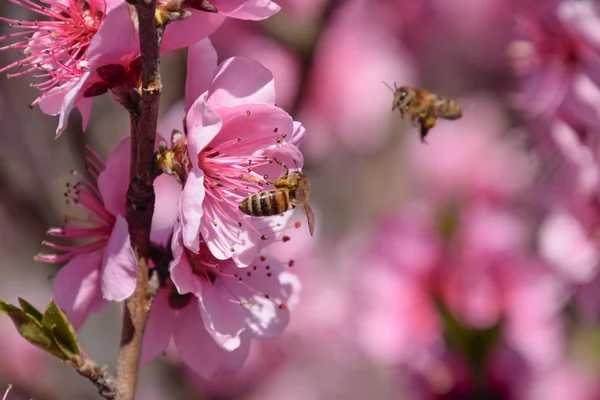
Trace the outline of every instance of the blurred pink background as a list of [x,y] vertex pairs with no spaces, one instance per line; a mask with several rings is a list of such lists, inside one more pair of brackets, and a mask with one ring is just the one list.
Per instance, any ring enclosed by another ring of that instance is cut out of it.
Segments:
[[[221,59],[237,55],[254,57],[274,73],[278,104],[306,126],[307,136],[301,147],[312,186],[311,204],[317,219],[317,232],[312,239],[305,232],[279,249],[286,262],[292,256],[303,287],[286,332],[279,339],[253,343],[247,365],[237,374],[207,382],[183,367],[170,352],[142,370],[138,399],[284,400],[341,399],[600,399],[600,298],[598,213],[598,138],[600,134],[600,8],[591,0],[501,0],[280,0],[281,12],[264,22],[229,20],[211,37]],[[0,183],[0,299],[15,302],[18,295],[42,308],[50,298],[55,266],[34,262],[48,227],[60,225],[69,208],[62,197],[72,169],[83,171],[85,143],[104,157],[128,134],[128,116],[107,96],[97,97],[87,132],[82,134],[80,114],[74,112],[67,130],[59,140],[53,140],[56,119],[26,107],[37,96],[26,78],[0,79],[0,124],[2,128]],[[13,384],[9,399],[100,399],[90,383],[17,337],[8,318],[0,318],[0,388]],[[416,127],[391,110],[393,94],[383,83],[422,87],[461,102],[464,117],[456,121],[440,120],[430,132],[427,145],[420,143]],[[78,337],[92,358],[114,369],[120,330],[120,306],[111,303],[103,313],[90,317]],[[186,52],[181,50],[161,58],[164,91],[161,100],[161,115],[183,98]],[[0,15],[31,19],[22,9],[5,1],[0,3]],[[0,66],[19,58],[13,51],[0,51]],[[0,36],[10,30],[2,24]]]

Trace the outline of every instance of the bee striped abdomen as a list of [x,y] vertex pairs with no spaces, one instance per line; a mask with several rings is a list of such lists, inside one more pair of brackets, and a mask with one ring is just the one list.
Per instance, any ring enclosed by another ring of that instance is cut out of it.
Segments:
[[441,96],[437,96],[437,115],[442,118],[449,119],[459,119],[462,115],[461,107],[455,101]]
[[273,216],[284,212],[293,208],[288,191],[278,189],[275,190],[260,192],[244,199],[239,206],[240,210],[246,214],[253,216]]

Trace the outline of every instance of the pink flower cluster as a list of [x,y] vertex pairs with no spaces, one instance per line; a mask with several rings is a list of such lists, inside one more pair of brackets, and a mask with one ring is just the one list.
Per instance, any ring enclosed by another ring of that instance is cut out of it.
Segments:
[[[194,2],[187,2],[191,10],[180,10],[185,19],[169,21],[161,47],[162,52],[189,46],[185,109],[171,112],[185,114],[183,126],[161,124],[165,130],[186,132],[177,134],[189,164],[181,176],[160,175],[154,182],[156,201],[150,237],[155,250],[152,267],[160,274],[161,285],[151,311],[143,345],[142,361],[147,362],[163,353],[172,339],[186,365],[206,377],[239,369],[247,358],[250,340],[278,337],[288,323],[291,303],[299,288],[297,277],[286,270],[292,262],[279,261],[268,254],[270,244],[290,241],[285,232],[300,227],[300,222],[292,222],[290,213],[259,218],[242,213],[240,201],[262,190],[274,189],[273,182],[288,169],[301,171],[304,157],[297,147],[304,135],[304,128],[275,103],[275,91],[272,73],[253,58],[231,57],[217,65],[217,54],[207,36],[216,30],[227,17],[254,20],[265,19],[280,10],[272,1],[213,0],[216,13],[194,9]],[[52,0],[42,6],[28,0],[10,0],[51,20],[47,21],[20,21],[1,18],[21,32],[0,38],[12,42],[1,49],[21,48],[24,59],[4,67],[1,71],[22,69],[11,77],[30,73],[43,80],[36,85],[42,94],[32,103],[51,115],[60,114],[57,136],[65,129],[70,111],[77,107],[83,115],[84,129],[90,115],[93,98],[110,90],[115,97],[139,78],[139,43],[135,17],[125,1],[93,0],[86,1]],[[65,225],[47,231],[55,240],[43,242],[56,253],[38,254],[37,260],[50,263],[66,263],[54,279],[54,300],[64,309],[73,325],[78,329],[92,313],[100,312],[109,301],[122,301],[131,296],[136,286],[137,264],[131,247],[125,213],[131,143],[128,137],[104,160],[88,148],[86,174],[72,173],[79,182],[67,186],[66,201],[87,215],[67,215]],[[174,6],[166,0],[157,2],[157,10]]]
[[544,173],[539,182],[541,197],[546,208],[546,216],[540,230],[539,247],[542,256],[559,272],[575,284],[589,284],[596,279],[600,255],[596,239],[599,225],[600,163],[598,157],[600,127],[600,114],[597,109],[600,98],[600,41],[597,34],[600,23],[600,7],[595,2],[579,1],[554,1],[544,6],[523,6],[518,15],[521,38],[511,44],[510,51],[520,90],[516,98],[519,106],[523,108],[534,144],[533,149],[539,156]]

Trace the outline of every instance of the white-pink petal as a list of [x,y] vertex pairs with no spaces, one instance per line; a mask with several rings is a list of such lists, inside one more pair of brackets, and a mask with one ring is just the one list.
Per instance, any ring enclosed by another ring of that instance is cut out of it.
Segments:
[[116,301],[122,301],[130,297],[135,288],[137,273],[137,264],[129,238],[127,222],[123,216],[118,215],[113,230],[109,239],[103,255],[101,274],[101,288],[103,297],[107,300]]
[[172,336],[174,324],[176,320],[176,314],[169,304],[169,294],[168,290],[159,290],[159,291],[152,304],[144,332],[140,362],[142,364],[146,364],[152,361],[163,353],[167,347]]
[[205,328],[197,306],[195,302],[192,302],[181,311],[174,328],[174,341],[183,362],[207,380],[221,374],[235,372],[241,368],[248,356],[249,352],[250,338],[241,339],[239,344],[234,351],[228,351],[217,345],[216,343],[207,332]]
[[126,214],[126,195],[129,183],[130,141],[128,136],[110,153],[106,160],[105,169],[98,175],[98,188],[101,194],[105,209],[110,212],[113,216]]
[[213,79],[217,65],[217,53],[210,40],[206,38],[188,48],[187,73],[185,91],[185,97],[186,101],[185,108],[186,113],[190,109],[195,100],[199,98],[201,94],[208,90]]
[[209,95],[207,99],[207,104],[212,107],[230,107],[248,103],[261,103],[275,105],[275,88],[273,75],[271,71],[254,59],[246,57],[234,57],[221,62],[209,91]]
[[188,177],[181,196],[180,205],[180,215],[182,227],[182,236],[184,246],[195,253],[199,253],[199,242],[200,228],[203,215],[203,206],[205,194],[204,179],[204,172],[195,166],[189,172]]
[[79,329],[91,312],[99,312],[107,302],[102,299],[100,287],[100,268],[102,260],[102,255],[98,252],[88,253],[80,254],[72,258],[67,264],[63,266],[54,279],[54,290],[53,299],[59,307],[61,307],[68,317],[75,329]]
[[221,130],[223,122],[220,116],[205,103],[206,93],[194,101],[186,115],[185,123],[187,128],[188,138],[187,136],[190,159],[193,166],[198,167],[197,155],[206,147]]

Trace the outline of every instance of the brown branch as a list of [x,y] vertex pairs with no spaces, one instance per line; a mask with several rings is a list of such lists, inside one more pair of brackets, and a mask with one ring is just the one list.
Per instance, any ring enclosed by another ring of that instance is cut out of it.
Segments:
[[136,289],[130,298],[125,301],[122,332],[117,369],[118,400],[133,400],[135,394],[143,334],[149,310],[158,286],[153,278],[151,283],[148,276],[149,271],[148,262],[151,247],[150,242],[150,231],[155,199],[153,185],[155,176],[154,159],[154,147],[158,115],[159,101],[162,90],[159,66],[159,47],[164,30],[164,26],[157,26],[155,19],[156,0],[139,0],[134,2],[138,17],[140,46],[142,62],[142,101],[140,115],[130,114],[132,135],[130,183],[127,195],[127,210],[126,214],[131,242],[138,265]]
[[78,365],[68,362],[66,363],[76,368],[77,373],[91,381],[98,390],[99,394],[104,398],[108,400],[114,400],[117,396],[117,386],[114,377],[109,372],[107,366],[99,366],[92,360],[88,358],[82,350],[81,359]]

